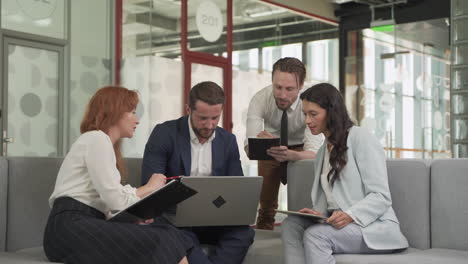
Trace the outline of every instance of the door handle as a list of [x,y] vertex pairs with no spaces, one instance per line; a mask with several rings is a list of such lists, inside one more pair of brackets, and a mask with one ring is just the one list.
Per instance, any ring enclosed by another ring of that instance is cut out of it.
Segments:
[[10,137],[11,138],[3,138],[3,142],[8,143],[14,143],[14,138]]

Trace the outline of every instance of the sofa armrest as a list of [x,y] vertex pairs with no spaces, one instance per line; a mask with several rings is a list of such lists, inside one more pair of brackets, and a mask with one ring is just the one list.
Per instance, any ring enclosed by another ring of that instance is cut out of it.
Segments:
[[6,251],[6,234],[7,226],[6,228],[7,222],[7,206],[8,172],[8,163],[5,157],[0,157],[0,252]]
[[288,178],[287,192],[288,204],[288,210],[296,211],[305,207],[312,208],[311,193],[312,186],[314,179],[315,160],[300,160],[298,161],[288,162],[288,168],[287,172]]

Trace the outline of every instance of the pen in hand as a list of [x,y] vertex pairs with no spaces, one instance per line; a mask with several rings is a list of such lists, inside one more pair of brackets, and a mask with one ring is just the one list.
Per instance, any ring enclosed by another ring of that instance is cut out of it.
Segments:
[[183,176],[175,176],[171,177],[167,177],[166,180],[178,179],[182,177]]

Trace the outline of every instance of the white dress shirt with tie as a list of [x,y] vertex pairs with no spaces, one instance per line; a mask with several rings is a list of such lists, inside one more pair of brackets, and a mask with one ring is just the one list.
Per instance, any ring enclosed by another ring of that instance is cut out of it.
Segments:
[[[283,111],[277,107],[273,93],[273,88],[271,84],[256,93],[250,102],[247,115],[247,130],[246,134],[245,145],[248,145],[248,138],[255,138],[260,132],[264,130],[279,138],[280,136],[281,118]],[[323,142],[323,135],[313,135],[305,123],[302,111],[302,102],[298,96],[294,103],[287,109],[288,119],[288,145],[295,145],[304,144],[304,150],[309,151],[317,152]]]

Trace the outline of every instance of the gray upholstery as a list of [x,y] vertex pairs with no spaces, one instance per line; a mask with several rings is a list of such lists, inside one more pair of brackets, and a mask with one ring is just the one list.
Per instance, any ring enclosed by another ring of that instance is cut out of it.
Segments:
[[128,174],[126,182],[132,186],[137,187],[141,186],[141,171],[142,159],[140,158],[128,158],[126,159],[125,159],[128,172]]
[[[8,200],[8,225],[6,251],[13,251],[24,248],[35,247],[42,245],[43,233],[44,228],[47,221],[49,210],[48,199],[53,190],[54,184],[63,159],[59,158],[18,157],[8,157],[9,166],[9,183],[8,185],[10,196]],[[127,181],[134,186],[140,186],[141,163],[141,159],[134,158],[126,159],[127,168],[129,173]]]
[[436,160],[432,162],[431,167],[431,221],[432,234],[431,236],[433,248],[442,248],[464,250],[468,250],[468,230],[467,226],[468,214],[468,159],[451,159],[449,160]]
[[425,263],[416,261],[414,262],[408,262],[408,257],[421,251],[417,249],[409,249],[399,253],[387,254],[338,254],[334,255],[336,260],[336,264],[353,264],[357,263],[362,264],[373,264],[377,263],[382,264],[415,263]]
[[24,254],[7,252],[3,252],[1,253],[0,254],[0,263],[5,264],[39,264],[52,263],[41,259],[40,256],[32,254]]
[[390,189],[393,203],[393,207],[400,222],[400,228],[408,240],[410,247],[421,249],[430,249],[430,187],[429,166],[424,160],[407,160],[401,159],[399,160],[387,160],[387,167]]
[[[430,247],[430,209],[429,205],[430,195],[430,186],[429,167],[426,161],[420,160],[388,160],[387,166],[389,181],[389,186],[392,194],[393,206],[401,224],[401,228],[410,243],[410,247],[414,247],[420,249],[426,249]],[[311,188],[314,178],[313,179],[315,163],[314,160],[303,160],[295,162],[288,163],[288,210],[298,210],[305,207],[311,207]],[[420,219],[416,222],[412,219]]]
[[8,157],[9,176],[8,191],[8,210],[7,217],[8,221],[6,251],[13,251],[24,248],[31,247],[36,247],[42,245],[43,233],[50,209],[48,203],[48,199],[53,190],[56,177],[62,161],[62,158],[14,157]]
[[7,161],[4,157],[0,157],[0,252],[6,251],[6,240],[7,220],[7,198],[8,176],[8,166]]
[[[0,189],[0,204],[0,212],[5,212],[0,215],[0,231],[5,232],[0,234],[0,241],[7,241],[1,245],[0,252],[4,247],[8,251],[16,251],[15,253],[7,252],[0,253],[0,264],[25,264],[48,263],[42,248],[43,233],[50,209],[48,203],[48,199],[53,190],[57,173],[63,160],[62,158],[13,157],[4,158],[0,157]],[[245,263],[281,263],[281,252],[277,250],[281,242],[279,232],[257,231],[256,241],[249,251]],[[128,173],[127,182],[133,186],[140,186],[141,164],[143,160],[136,158],[128,158],[126,162]]]
[[432,248],[427,250],[416,252],[408,255],[403,263],[414,263],[435,264],[464,264],[468,263],[468,251],[445,249]]
[[[468,229],[464,227],[468,217],[468,189],[468,159],[453,159],[451,160],[436,160],[431,162],[420,160],[391,160],[387,161],[390,189],[392,194],[393,206],[400,221],[402,231],[408,239],[412,248],[400,253],[384,255],[362,255],[344,254],[335,256],[338,264],[357,263],[468,263]],[[22,249],[14,253],[8,252],[0,252],[0,264],[32,264],[47,263],[41,244],[44,226],[49,213],[48,198],[52,191],[62,158],[55,158],[0,157],[0,250],[14,251]],[[313,180],[314,161],[309,160],[288,163],[288,208],[294,210],[311,206],[310,192]],[[244,261],[249,264],[282,263],[281,239],[278,232],[257,230],[255,240]],[[127,159],[128,183],[134,186],[140,186],[141,159]]]
[[288,162],[288,184],[287,201],[289,210],[296,211],[303,208],[310,208],[312,205],[311,197],[311,193],[312,185],[314,180],[314,176],[315,160],[300,160],[293,162]]
[[25,264],[23,263],[32,264],[55,263],[57,262],[49,262],[44,252],[42,247],[35,247],[33,248],[29,248],[20,250],[14,253],[8,253],[0,254],[0,260],[2,260],[1,264]]
[[273,231],[259,230],[255,230],[255,240],[254,244],[250,247],[247,255],[244,260],[243,264],[265,264],[282,263],[282,256],[281,243],[280,232],[277,230]]

